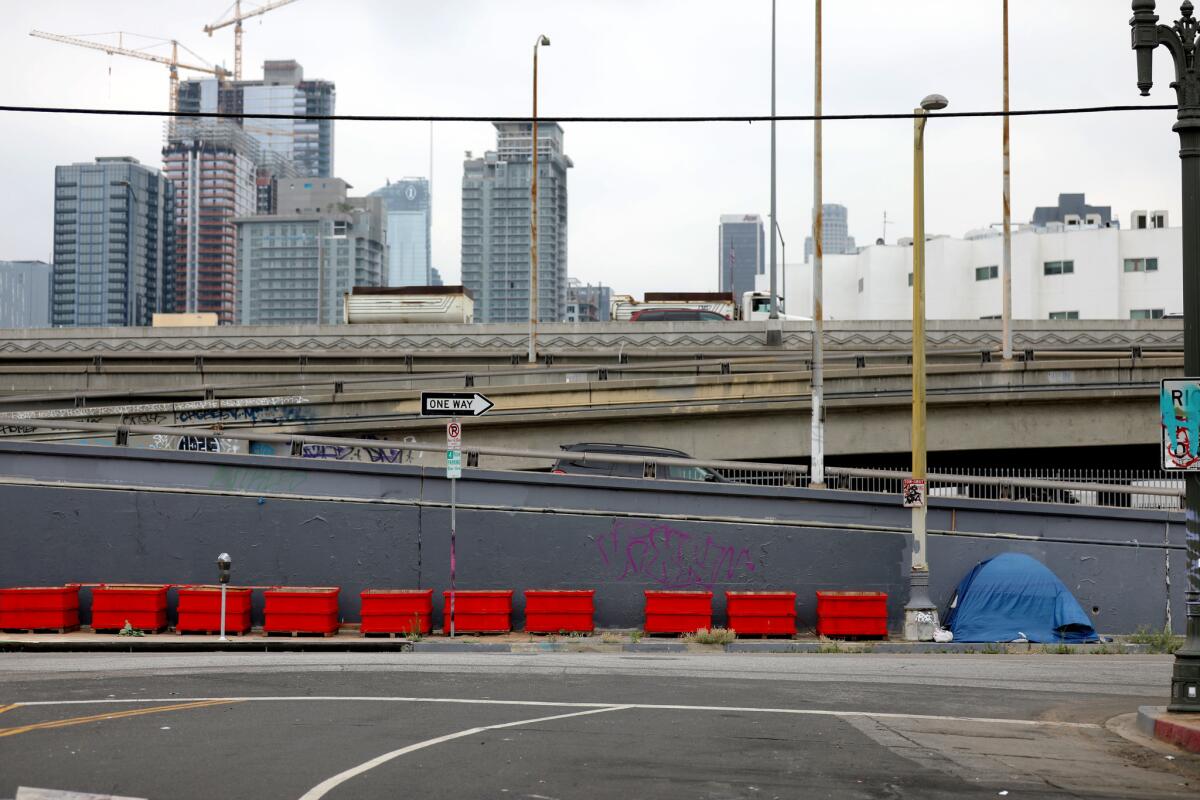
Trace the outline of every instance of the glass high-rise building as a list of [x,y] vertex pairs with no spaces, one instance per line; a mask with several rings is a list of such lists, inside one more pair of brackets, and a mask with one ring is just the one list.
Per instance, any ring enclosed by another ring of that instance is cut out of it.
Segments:
[[[462,282],[474,295],[476,322],[526,322],[530,311],[531,179],[532,175],[531,122],[494,123],[497,133],[497,151],[487,151],[483,157],[465,159],[462,186],[462,239],[461,250]],[[540,321],[560,321],[565,317],[567,300],[567,171],[574,163],[563,153],[563,130],[557,123],[546,121],[538,124],[538,317]]]
[[[848,222],[848,211],[845,206],[838,204],[822,204],[822,247],[823,254],[843,254],[852,255],[858,252],[854,237],[849,235]],[[815,250],[814,239],[809,235],[805,241],[804,257],[807,262],[813,255]]]
[[90,162],[55,167],[54,255],[51,322],[55,326],[149,326],[153,313],[170,309],[170,300],[166,295],[173,266],[174,196],[172,183],[158,170],[144,166],[132,157],[102,157]]
[[0,328],[17,328],[46,327],[50,325],[50,297],[52,281],[52,266],[42,261],[0,261]]
[[404,178],[371,192],[369,196],[382,198],[384,203],[389,257],[385,282],[387,286],[424,286],[433,285],[431,269],[431,198],[429,182],[426,178]]
[[241,324],[336,324],[342,321],[343,296],[355,287],[381,287],[385,268],[385,256],[383,200],[377,197],[358,198],[346,196],[347,184],[339,179],[299,178],[281,182],[279,192],[280,214],[245,217],[237,220],[237,321]]
[[[334,82],[319,80],[304,80],[303,67],[294,60],[264,61],[262,80],[220,81],[213,79],[184,80],[179,83],[179,110],[183,112],[202,112],[288,114],[326,116],[334,114],[336,94]],[[264,153],[276,153],[296,163],[295,174],[330,178],[334,173],[334,128],[332,120],[247,119],[238,124],[257,141]]]
[[755,290],[755,276],[765,274],[765,249],[764,226],[761,216],[754,214],[733,214],[720,216],[718,243],[718,284],[720,292],[732,292],[738,301],[743,293]]

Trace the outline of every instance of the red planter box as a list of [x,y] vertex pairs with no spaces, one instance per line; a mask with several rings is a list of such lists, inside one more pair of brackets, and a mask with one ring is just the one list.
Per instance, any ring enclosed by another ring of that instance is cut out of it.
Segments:
[[274,587],[264,591],[264,633],[303,633],[330,636],[336,634],[339,628],[338,603],[340,589],[336,587]]
[[120,630],[128,622],[132,628],[146,632],[158,632],[167,628],[167,593],[170,585],[114,584],[102,584],[92,589],[92,630]]
[[0,629],[11,630],[41,630],[52,629],[62,632],[79,629],[79,588],[75,586],[55,587],[20,587],[0,589]]
[[876,592],[839,592],[817,592],[817,629],[820,636],[860,636],[887,637],[887,594]]
[[589,633],[594,632],[594,590],[525,590],[525,631],[536,633],[549,633],[566,632]]
[[796,631],[796,594],[792,592],[726,592],[728,627],[741,635],[794,635]]
[[400,589],[368,589],[360,593],[361,603],[361,633],[416,633],[427,634],[431,631],[432,601],[433,589],[414,590]]
[[[511,631],[512,590],[456,590],[454,608],[454,625],[456,633],[470,632],[477,633],[503,633]],[[450,591],[444,591],[444,604],[443,608],[444,632],[449,633],[451,612]]]
[[[181,586],[178,590],[177,622],[175,627],[177,632],[220,633],[221,586],[216,585]],[[238,635],[249,632],[251,628],[251,588],[226,587],[225,629],[227,633]]]
[[712,592],[704,591],[663,591],[645,590],[646,607],[644,629],[646,633],[675,633],[680,634],[695,633],[698,629],[711,627],[712,613]]

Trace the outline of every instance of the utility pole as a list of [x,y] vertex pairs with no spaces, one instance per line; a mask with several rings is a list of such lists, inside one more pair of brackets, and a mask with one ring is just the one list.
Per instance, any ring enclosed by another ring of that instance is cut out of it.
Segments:
[[1003,0],[1003,143],[1003,202],[1002,315],[1003,359],[1011,362],[1012,356],[1011,256],[1011,216],[1010,153],[1009,84],[1008,0]]
[[[1182,175],[1182,240],[1184,335],[1184,371],[1186,376],[1200,376],[1200,74],[1196,60],[1200,20],[1195,19],[1193,2],[1186,0],[1181,4],[1181,17],[1173,26],[1159,25],[1154,0],[1132,0],[1132,45],[1137,57],[1137,84],[1142,96],[1149,96],[1152,85],[1153,50],[1161,43],[1172,56],[1175,69],[1173,86],[1177,93],[1177,121],[1172,129],[1180,136]],[[1185,478],[1186,526],[1186,640],[1175,654],[1168,711],[1200,713],[1200,472],[1188,471]]]
[[[770,238],[770,307],[767,325],[767,344],[778,346],[782,344],[782,332],[779,320],[777,278],[777,248],[776,241],[777,219],[776,162],[776,122],[774,118],[776,113],[776,0],[772,0],[771,9],[771,109],[770,136],[770,228],[772,232]],[[735,303],[740,303],[740,298],[734,296]]]
[[814,137],[813,231],[814,253],[812,280],[813,294],[812,363],[810,380],[811,416],[810,437],[810,487],[824,488],[823,334],[823,169],[822,112],[822,0],[815,0]]

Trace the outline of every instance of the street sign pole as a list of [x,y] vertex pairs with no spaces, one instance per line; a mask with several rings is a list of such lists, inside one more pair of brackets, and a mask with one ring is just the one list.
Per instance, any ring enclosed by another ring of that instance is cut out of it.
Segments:
[[457,478],[451,477],[450,482],[450,637],[455,638],[455,606],[456,556],[456,490]]
[[453,417],[447,425],[447,476],[450,481],[450,585],[449,630],[451,639],[455,636],[456,567],[456,490],[457,480],[461,475],[461,453],[462,429],[457,417]]

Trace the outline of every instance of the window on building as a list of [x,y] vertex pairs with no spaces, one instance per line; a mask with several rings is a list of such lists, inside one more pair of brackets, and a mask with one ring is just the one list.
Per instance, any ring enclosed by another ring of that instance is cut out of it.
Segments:
[[907,283],[909,287],[913,287],[913,273],[909,272],[907,276]]
[[864,279],[859,277],[858,282],[858,293],[862,293],[864,290]]
[[980,281],[994,279],[998,277],[998,266],[994,265],[990,266],[979,267],[975,269],[975,280]]
[[998,314],[993,315],[987,315],[979,317],[982,320],[995,320],[1002,319],[1002,315]]
[[1124,272],[1128,273],[1133,272],[1149,272],[1158,270],[1158,262],[1157,258],[1136,258],[1134,259],[1124,259]]
[[1059,311],[1057,312],[1050,312],[1049,319],[1054,320],[1075,320],[1079,319],[1079,311]]
[[1155,309],[1134,309],[1130,311],[1130,320],[1149,319],[1162,319],[1164,316],[1164,309],[1157,308]]
[[1044,275],[1049,275],[1070,274],[1074,272],[1074,265],[1072,260],[1065,260],[1063,261],[1050,261],[1044,262]]

